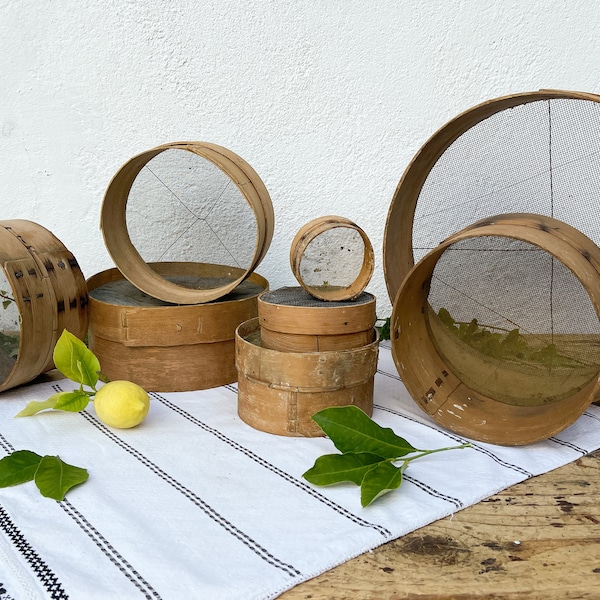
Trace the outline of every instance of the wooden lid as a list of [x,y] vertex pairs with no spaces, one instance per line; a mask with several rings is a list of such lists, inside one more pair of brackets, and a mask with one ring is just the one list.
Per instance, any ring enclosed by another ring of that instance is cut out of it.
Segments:
[[[234,339],[235,330],[239,324],[256,314],[256,298],[268,288],[268,282],[256,272],[252,274],[227,295],[208,303],[192,305],[179,305],[166,302],[144,293],[123,277],[117,268],[97,273],[87,281],[90,301],[90,329],[95,336],[121,343],[127,346],[182,346],[193,344],[215,342]],[[167,280],[179,284],[202,283],[215,281],[224,285],[239,276],[239,270],[232,272],[230,267],[200,263],[149,263],[150,267]]]
[[353,300],[330,302],[316,298],[300,287],[285,287],[262,294],[258,300],[258,312],[261,328],[284,333],[312,335],[336,335],[362,332],[373,328],[376,320],[376,301],[374,296],[367,292],[363,292]]

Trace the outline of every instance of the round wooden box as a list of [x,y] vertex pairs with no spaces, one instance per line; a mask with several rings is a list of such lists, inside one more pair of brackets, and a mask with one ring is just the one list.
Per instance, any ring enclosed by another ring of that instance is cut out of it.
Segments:
[[[438,423],[466,437],[502,445],[523,445],[546,439],[571,425],[588,407],[600,389],[600,249],[588,238],[571,226],[551,218],[520,213],[502,215],[479,221],[451,236],[414,265],[404,280],[395,298],[391,320],[392,355],[403,383],[417,404]],[[455,321],[440,300],[447,301],[449,297],[432,293],[433,284],[455,290],[460,289],[458,281],[464,283],[465,290],[454,304],[460,311],[462,300],[491,319],[502,317],[508,325],[491,326],[470,316]],[[522,274],[547,278],[547,289],[544,293],[551,296],[554,309],[550,316],[538,312],[545,304],[536,284]],[[465,274],[466,265],[483,260],[486,252],[492,264],[486,278],[472,279],[473,270]],[[453,255],[462,273],[440,275],[436,270],[444,258]],[[529,306],[536,317],[527,321],[527,328],[513,315],[524,315]],[[480,240],[494,242],[487,252],[479,245]],[[479,288],[485,290],[487,301],[478,295]],[[503,317],[503,310],[512,311],[509,318]],[[502,262],[504,269],[496,268]]]
[[264,347],[285,352],[314,352],[352,349],[370,344],[374,338],[374,327],[376,320],[376,302],[374,296],[366,292],[361,293],[355,300],[350,300],[333,302],[317,299],[300,287],[285,287],[275,290],[266,292],[258,298],[258,314],[261,330],[262,343]]
[[17,326],[19,338],[18,351],[16,359],[0,351],[0,392],[30,381],[42,373],[54,368],[53,355],[54,346],[64,329],[81,339],[85,337],[88,324],[88,297],[85,280],[76,259],[54,235],[42,226],[26,220],[9,220],[0,222],[0,263],[11,290],[5,290],[4,301],[15,304],[19,313]]
[[[109,269],[88,279],[90,302],[89,346],[98,357],[103,372],[110,380],[127,379],[139,384],[148,391],[184,391],[209,388],[234,382],[237,376],[235,365],[235,331],[239,324],[257,315],[257,297],[269,287],[267,281],[255,272],[249,276],[229,294],[210,303],[191,305],[175,305],[157,299],[142,292],[125,279],[118,269]],[[242,273],[240,269],[199,263],[150,263],[150,267],[162,278],[180,286],[197,284],[223,286],[240,277]]]
[[378,351],[378,334],[374,332],[374,339],[370,344],[349,350],[322,352],[282,352],[266,348],[261,344],[261,332],[258,318],[242,323],[236,331],[236,366],[238,373],[238,412],[241,419],[255,429],[279,435],[313,437],[322,436],[323,432],[311,418],[318,411],[331,406],[356,405],[368,414],[372,415],[374,378],[377,367]]

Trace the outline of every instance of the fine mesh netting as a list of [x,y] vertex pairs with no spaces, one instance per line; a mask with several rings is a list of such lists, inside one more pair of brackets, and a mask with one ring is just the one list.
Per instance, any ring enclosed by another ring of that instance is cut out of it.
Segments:
[[[178,305],[152,297],[140,290],[127,280],[120,279],[105,283],[89,291],[90,297],[102,302],[114,305],[143,307],[174,306]],[[190,276],[173,276],[164,277],[169,281],[182,286],[197,289],[208,289],[229,283],[227,278]],[[215,303],[240,300],[256,296],[265,290],[262,286],[250,280],[245,280],[229,293],[214,301]]]
[[437,262],[431,278],[428,299],[428,323],[432,342],[445,362],[460,379],[472,389],[484,395],[509,404],[534,405],[546,404],[570,396],[583,387],[600,371],[600,323],[589,296],[576,276],[555,257],[534,245],[511,238],[496,236],[481,236],[460,241],[449,246]]
[[349,287],[358,277],[361,271],[365,254],[365,244],[360,234],[357,230],[347,227],[335,227],[322,232],[309,243],[303,253],[300,264],[300,275],[304,284],[312,288],[341,289]]
[[565,98],[531,102],[500,111],[467,130],[446,149],[429,173],[418,198],[412,226],[413,257],[416,262],[438,243],[477,220],[493,215],[511,212],[535,213],[556,218],[576,228],[600,245],[600,220],[598,216],[600,190],[600,104],[593,101]]
[[126,210],[127,230],[132,243],[145,262],[203,262],[238,267],[246,270],[251,263],[257,240],[257,223],[253,210],[231,178],[211,162],[191,152],[177,149],[163,151],[147,163],[136,178],[129,193]]
[[261,296],[261,300],[266,303],[290,306],[313,308],[324,308],[339,309],[345,307],[351,307],[362,304],[365,304],[373,300],[373,295],[367,292],[363,292],[356,298],[352,300],[343,300],[332,302],[326,301],[316,298],[300,287],[284,287],[266,292]]
[[0,380],[0,384],[5,381],[12,370],[16,362],[19,348],[20,334],[20,315],[18,307],[14,297],[14,293],[8,280],[4,272],[0,268]]

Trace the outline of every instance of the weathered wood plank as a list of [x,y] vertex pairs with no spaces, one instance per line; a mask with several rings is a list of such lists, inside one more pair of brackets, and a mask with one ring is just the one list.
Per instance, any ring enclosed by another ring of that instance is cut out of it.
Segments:
[[514,486],[475,505],[356,558],[283,594],[282,600],[372,600],[509,599],[530,600],[597,599],[600,595],[600,450],[556,470]]

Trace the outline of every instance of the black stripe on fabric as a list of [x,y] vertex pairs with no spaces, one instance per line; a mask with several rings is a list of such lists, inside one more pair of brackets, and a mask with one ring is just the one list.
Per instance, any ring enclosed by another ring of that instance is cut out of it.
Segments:
[[197,495],[163,470],[137,450],[122,440],[108,428],[84,411],[80,413],[84,417],[102,433],[116,444],[135,458],[152,472],[170,485],[199,508],[202,512],[248,548],[263,560],[272,566],[281,570],[291,577],[302,576],[301,572],[294,567],[278,559],[248,535],[238,528]]
[[8,442],[0,432],[0,448],[1,448],[8,454],[12,453],[14,451],[14,447]]
[[[152,598],[160,599],[160,596],[151,587],[133,568],[101,535],[92,525],[88,523],[80,512],[67,500],[57,502],[75,522],[92,540],[98,547],[121,572],[144,593],[146,598],[150,600]],[[14,451],[13,446],[8,442],[4,436],[0,432],[0,446],[9,453]],[[142,584],[147,588],[143,589]],[[61,391],[60,388],[56,391]]]
[[386,371],[380,370],[382,369],[377,369],[376,373],[383,376],[399,381],[403,381],[402,380],[400,376],[396,374],[392,374]]
[[11,542],[20,555],[21,555],[46,591],[52,600],[68,600],[69,596],[64,589],[58,578],[34,549],[10,517],[2,505],[0,505],[0,529]]
[[5,586],[6,585],[1,582],[0,583],[0,600],[14,600],[14,598],[8,594],[8,592]]
[[598,415],[588,412],[590,411],[586,411],[582,414],[585,416],[592,419],[600,422],[600,418]]
[[510,469],[523,475],[528,479],[534,475],[518,465],[505,461],[488,449],[478,445],[475,441],[464,438],[446,430],[442,430],[427,423],[424,423],[419,420],[387,407],[376,404],[374,408],[384,411],[436,431],[457,442],[460,444],[468,442],[472,445],[472,449],[485,455],[504,468]]
[[570,442],[560,439],[556,437],[549,437],[549,441],[570,449],[579,453],[583,456],[587,455],[588,451]]
[[443,493],[436,489],[408,475],[404,474],[402,478],[406,481],[408,481],[432,497],[438,498],[454,505],[459,509],[463,508],[464,506],[463,502],[457,498],[452,497]]
[[[220,431],[209,426],[170,401],[156,393],[152,392],[151,396],[155,398],[170,409],[176,412],[191,422],[249,458],[250,459],[283,479],[327,506],[342,516],[362,527],[375,529],[379,533],[386,538],[391,538],[392,534],[388,529],[378,524],[369,522],[359,517],[321,494],[310,486],[297,479],[269,462],[265,459],[226,436]],[[236,393],[238,390],[230,390]]]
[[95,543],[98,548],[121,572],[144,596],[147,600],[158,599],[162,598],[151,586],[132,566],[87,520],[69,501],[65,499],[59,503],[61,507],[90,539]]

